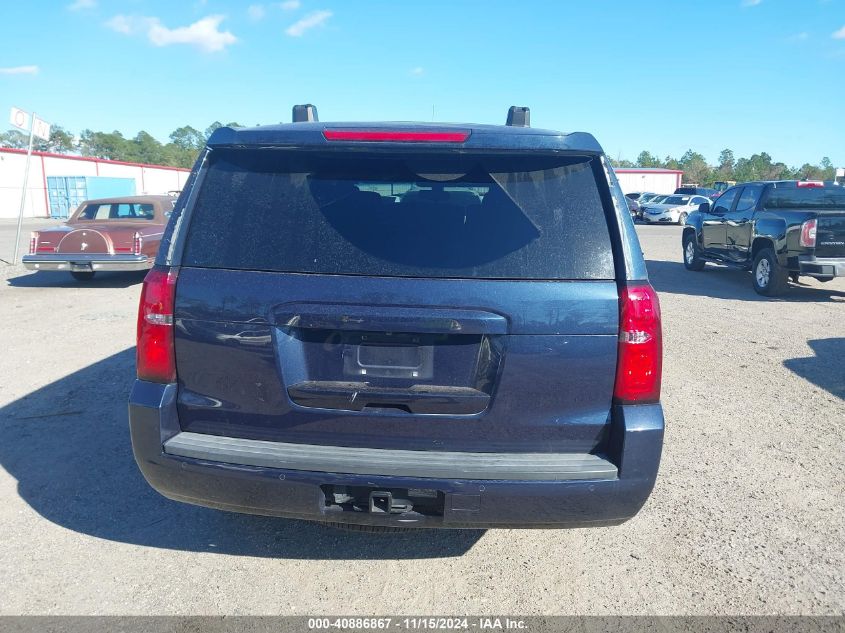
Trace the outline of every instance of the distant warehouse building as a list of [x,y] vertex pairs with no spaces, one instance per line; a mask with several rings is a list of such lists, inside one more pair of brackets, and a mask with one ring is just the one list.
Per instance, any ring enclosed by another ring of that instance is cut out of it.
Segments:
[[[66,218],[83,200],[106,197],[142,194],[164,194],[182,189],[190,172],[186,169],[33,151],[24,208],[24,217]],[[13,218],[18,216],[26,159],[26,150],[0,147],[0,218]]]
[[614,170],[624,193],[639,192],[649,192],[661,194],[672,194],[682,183],[683,171],[659,168],[618,168]]

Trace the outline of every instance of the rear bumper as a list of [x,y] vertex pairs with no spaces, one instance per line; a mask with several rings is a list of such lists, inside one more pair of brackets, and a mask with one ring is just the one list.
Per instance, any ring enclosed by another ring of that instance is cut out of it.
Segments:
[[826,278],[827,277],[845,277],[845,258],[818,258],[811,256],[801,256],[799,259],[799,270],[801,275]]
[[[236,512],[314,520],[403,527],[481,528],[490,527],[581,527],[619,524],[637,514],[654,486],[662,448],[663,418],[661,405],[616,407],[606,456],[541,454],[527,458],[523,455],[467,454],[304,446],[185,433],[179,428],[175,404],[176,386],[136,381],[130,398],[129,421],[135,459],[150,485],[170,499]],[[414,489],[437,490],[444,498],[442,512],[436,515],[419,513],[387,514],[344,511],[326,502],[326,486],[362,487],[377,490]]]
[[136,271],[150,269],[155,261],[145,255],[119,254],[95,254],[47,253],[44,254],[23,255],[22,262],[27,269],[32,270],[59,271],[78,271],[82,272],[99,271]]

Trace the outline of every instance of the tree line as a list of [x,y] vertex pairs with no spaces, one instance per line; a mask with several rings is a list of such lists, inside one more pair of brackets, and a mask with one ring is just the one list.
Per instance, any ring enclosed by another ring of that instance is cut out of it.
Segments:
[[[170,134],[168,143],[162,143],[145,131],[140,131],[134,138],[126,138],[120,131],[98,132],[86,128],[76,137],[60,125],[52,126],[49,140],[34,139],[34,150],[68,154],[75,154],[106,159],[189,168],[193,166],[199,152],[212,132],[223,125],[217,120],[202,131],[188,125],[177,128]],[[615,167],[626,168],[642,167],[680,169],[684,171],[684,181],[710,187],[715,181],[738,181],[791,179],[834,180],[835,167],[826,156],[816,165],[806,163],[799,167],[791,167],[782,162],[775,162],[770,155],[764,152],[747,157],[736,158],[732,150],[726,149],[721,152],[716,165],[709,164],[703,155],[690,149],[679,159],[668,156],[662,160],[648,151],[641,152],[635,161],[620,159],[610,161]],[[28,142],[28,135],[17,130],[0,133],[0,146],[26,149]],[[238,122],[228,122],[225,126],[240,127]]]
[[835,167],[829,158],[825,156],[818,165],[806,163],[799,167],[791,167],[782,162],[775,162],[770,155],[764,152],[747,157],[736,158],[732,150],[724,149],[720,154],[716,165],[710,165],[702,154],[689,149],[679,160],[669,156],[662,160],[646,150],[641,152],[635,161],[623,160],[612,160],[614,167],[625,168],[647,167],[654,168],[679,169],[684,171],[684,182],[695,183],[708,188],[718,181],[729,181],[744,182],[756,180],[833,180],[835,176]]
[[[177,128],[170,134],[168,143],[162,143],[145,131],[141,131],[132,138],[126,138],[120,131],[102,132],[85,129],[76,137],[60,125],[52,125],[49,140],[34,139],[33,150],[65,154],[74,154],[105,159],[187,168],[191,168],[210,135],[218,128],[223,126],[222,122],[216,121],[202,131],[188,125]],[[0,147],[28,148],[29,134],[17,130],[11,130],[0,134]],[[225,126],[240,127],[238,122],[228,122]]]

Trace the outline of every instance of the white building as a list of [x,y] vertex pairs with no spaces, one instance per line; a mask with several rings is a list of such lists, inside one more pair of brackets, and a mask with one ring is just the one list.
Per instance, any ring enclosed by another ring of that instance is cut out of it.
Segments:
[[615,168],[615,172],[624,193],[641,192],[648,192],[660,194],[672,194],[682,183],[683,171],[659,168]]
[[[116,195],[164,194],[182,189],[191,170],[177,168],[33,151],[31,161],[23,217],[64,217],[86,199]],[[14,218],[18,216],[26,159],[26,151],[20,149],[0,148],[0,218]]]

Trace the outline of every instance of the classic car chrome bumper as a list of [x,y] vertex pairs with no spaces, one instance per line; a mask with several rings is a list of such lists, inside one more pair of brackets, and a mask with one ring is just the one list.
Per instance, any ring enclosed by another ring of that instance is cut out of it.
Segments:
[[106,254],[43,253],[23,256],[22,261],[25,267],[30,270],[65,271],[87,272],[92,271],[136,271],[150,269],[155,261],[146,255],[120,254]]

